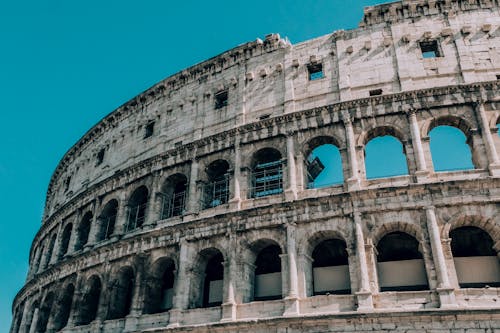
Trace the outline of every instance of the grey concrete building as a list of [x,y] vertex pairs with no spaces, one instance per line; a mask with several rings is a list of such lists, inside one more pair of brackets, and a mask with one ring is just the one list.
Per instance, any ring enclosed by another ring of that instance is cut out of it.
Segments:
[[[14,300],[11,333],[60,332],[422,332],[500,332],[500,204],[500,138],[496,130],[500,120],[500,5],[498,0],[406,0],[367,8],[358,29],[341,31],[293,45],[275,33],[237,47],[165,79],[109,114],[90,130],[63,156],[50,181],[42,225],[31,246],[29,276]],[[471,155],[472,167],[466,170],[436,170],[430,132],[442,126],[452,126],[464,136],[463,148]],[[406,174],[371,177],[365,163],[367,143],[381,136],[392,136],[401,147]],[[326,165],[313,152],[326,144],[336,150],[341,178],[320,186],[314,181]]]

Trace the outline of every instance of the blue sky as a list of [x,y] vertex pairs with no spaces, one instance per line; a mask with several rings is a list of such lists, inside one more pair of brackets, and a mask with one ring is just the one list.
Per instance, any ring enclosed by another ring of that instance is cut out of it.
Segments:
[[180,70],[238,45],[273,32],[286,36],[294,43],[329,33],[335,30],[355,27],[361,19],[364,6],[382,2],[373,0],[261,1],[183,1],[175,2],[156,0],[134,1],[127,0],[85,1],[40,0],[0,1],[0,111],[2,116],[0,125],[0,266],[0,332],[7,332],[11,319],[11,301],[24,282],[27,270],[27,260],[31,241],[40,225],[45,193],[50,176],[63,154],[96,122],[123,103],[160,80]]

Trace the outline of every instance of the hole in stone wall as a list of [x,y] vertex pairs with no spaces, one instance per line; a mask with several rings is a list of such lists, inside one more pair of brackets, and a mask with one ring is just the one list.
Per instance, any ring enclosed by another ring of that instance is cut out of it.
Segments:
[[440,57],[442,56],[440,50],[437,40],[433,40],[431,41],[423,41],[419,43],[423,58],[433,58]]
[[312,81],[324,78],[324,75],[322,63],[313,63],[315,64],[311,64],[307,65],[308,73],[308,77],[310,81]]
[[406,156],[404,152],[402,143],[395,137],[388,135],[375,137],[367,143],[365,149],[365,158],[366,178],[369,179],[390,177],[408,174],[408,170]]
[[343,184],[343,173],[341,156],[338,147],[332,144],[326,143],[328,144],[321,144],[313,149],[305,161],[307,174],[308,188],[318,188],[330,186],[336,184]]
[[450,171],[474,169],[474,165],[472,159],[471,149],[467,143],[466,137],[462,131],[454,127],[445,125],[434,127],[429,133],[430,141],[430,148],[435,172],[436,171]]
[[370,90],[369,92],[369,96],[373,96],[382,95],[383,91],[382,89],[373,89],[375,90]]
[[105,154],[105,150],[104,148],[100,150],[99,151],[96,157],[96,165],[98,165],[102,164],[102,163],[104,159]]
[[226,90],[219,92],[214,95],[215,101],[215,109],[219,109],[224,107],[228,105],[228,91]]
[[156,122],[152,121],[147,124],[146,124],[144,132],[144,139],[151,137],[154,133],[154,129],[155,123]]

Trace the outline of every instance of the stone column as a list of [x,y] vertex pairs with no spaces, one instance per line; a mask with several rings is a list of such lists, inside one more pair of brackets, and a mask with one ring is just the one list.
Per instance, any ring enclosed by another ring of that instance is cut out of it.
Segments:
[[241,174],[241,159],[240,140],[240,136],[237,134],[235,138],[234,149],[235,153],[234,156],[234,180],[233,178],[234,186],[232,196],[230,200],[230,204],[236,206],[237,209],[240,209],[241,205],[241,192],[240,183],[242,175]]
[[59,253],[60,249],[60,245],[62,237],[63,227],[62,229],[63,224],[62,222],[58,224],[57,231],[56,239],[53,250],[52,251],[52,255],[48,263],[50,267],[50,265],[56,263],[58,260]]
[[153,177],[147,208],[146,215],[147,213],[146,219],[144,225],[150,227],[154,227],[156,223],[160,218],[159,213],[156,208],[157,208],[157,200],[158,202],[157,193],[159,192],[160,174],[159,172],[154,172],[152,177]]
[[121,235],[123,235],[126,229],[128,213],[128,208],[126,198],[127,194],[124,189],[119,196],[119,204],[117,209],[117,213],[115,223],[115,229],[110,239],[115,241],[120,238]]
[[[236,251],[228,251],[228,257],[224,264],[224,297],[222,307],[222,322],[228,321],[232,321],[236,320],[236,308],[235,293],[236,287],[235,285],[237,277],[236,276],[237,265],[236,260]],[[235,235],[231,234],[229,241],[230,245],[233,250],[237,248],[237,243]]]
[[435,265],[438,283],[437,290],[440,298],[441,308],[457,307],[453,290],[453,289],[450,285],[448,273],[440,236],[434,206],[430,206],[426,208],[427,227],[432,251],[434,264]]
[[39,316],[39,308],[36,308],[34,311],[33,315],[29,329],[29,333],[35,333],[38,322]]
[[308,255],[304,253],[300,253],[298,256],[298,298],[304,298],[314,294],[312,278],[313,275],[312,266],[313,259]]
[[172,308],[170,311],[170,318],[169,322],[168,327],[176,327],[180,326],[182,311],[186,309],[189,301],[189,283],[192,281],[189,281],[189,271],[188,273],[189,265],[189,246],[188,242],[184,238],[180,242],[179,259],[178,261],[179,265],[178,269],[178,273],[175,280],[174,287],[174,293],[172,303]]
[[89,234],[87,242],[84,247],[84,249],[88,249],[93,247],[97,241],[97,235],[100,229],[100,225],[98,217],[100,206],[97,200],[94,200],[93,207],[92,212],[93,210],[93,215],[90,227]]
[[418,183],[427,176],[428,172],[421,138],[418,123],[416,116],[416,110],[411,109],[408,114],[413,147],[415,153],[417,168],[416,175]]
[[294,148],[294,138],[293,133],[288,133],[286,140],[287,148],[287,154],[288,176],[288,187],[285,191],[285,195],[288,200],[297,200],[297,184],[296,177],[297,177]]
[[190,213],[197,213],[198,211],[198,207],[197,203],[199,198],[198,197],[196,189],[197,189],[197,185],[198,169],[199,165],[197,159],[193,158],[191,165],[190,176],[189,183],[188,198],[187,212]]
[[351,117],[347,110],[342,113],[342,118],[344,123],[346,134],[347,149],[348,153],[350,168],[350,173],[349,177],[346,182],[349,190],[356,190],[360,188],[359,169],[356,151],[356,145]]
[[68,244],[68,248],[66,253],[65,256],[71,256],[75,251],[75,246],[77,241],[79,237],[78,232],[79,226],[81,222],[82,216],[82,210],[78,208],[77,213],[75,219],[73,220],[69,243]]
[[362,225],[361,216],[360,212],[354,212],[354,228],[356,244],[356,250],[359,273],[359,289],[356,293],[358,301],[358,311],[369,311],[373,310],[373,303],[372,296],[369,284],[368,267],[366,259],[365,245]]
[[297,260],[296,237],[296,228],[295,224],[291,223],[286,226],[286,230],[288,271],[288,293],[285,299],[285,307],[284,316],[293,316],[299,314],[298,291],[298,283]]
[[488,167],[490,175],[495,176],[500,176],[500,163],[498,155],[496,149],[494,140],[489,125],[484,107],[484,103],[479,102],[475,104],[475,110],[478,116],[479,116],[482,135],[488,159]]

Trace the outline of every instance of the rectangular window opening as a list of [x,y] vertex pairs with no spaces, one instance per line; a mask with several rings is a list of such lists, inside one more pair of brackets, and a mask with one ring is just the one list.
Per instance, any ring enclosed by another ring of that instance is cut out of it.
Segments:
[[373,90],[370,90],[369,92],[369,96],[373,96],[382,95],[383,91],[382,89],[377,89]]
[[428,41],[420,42],[420,46],[422,54],[423,59],[430,58],[442,57],[437,40],[432,40],[434,41]]
[[500,74],[497,74],[496,77],[497,80],[500,80]]
[[308,70],[309,78],[310,81],[316,80],[324,78],[323,68],[321,63],[317,63],[313,64],[310,64],[307,66]]
[[148,138],[152,136],[154,132],[154,128],[155,122],[151,121],[153,122],[150,122],[145,126],[144,139]]
[[224,107],[228,105],[228,91],[226,90],[215,94],[215,109],[219,109]]
[[105,154],[105,150],[104,148],[100,150],[97,155],[96,165],[100,165],[103,162]]

